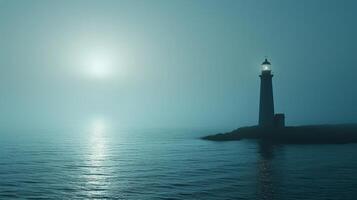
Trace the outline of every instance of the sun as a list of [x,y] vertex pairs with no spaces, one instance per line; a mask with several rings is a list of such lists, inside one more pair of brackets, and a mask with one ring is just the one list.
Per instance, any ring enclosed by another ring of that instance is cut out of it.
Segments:
[[94,46],[95,47],[85,49],[80,52],[80,56],[78,60],[79,62],[79,66],[80,74],[84,77],[88,79],[95,80],[108,80],[113,78],[118,72],[118,65],[119,65],[117,57],[117,52],[109,48],[101,48]]
[[97,55],[91,55],[88,59],[87,57],[86,69],[87,73],[89,76],[89,77],[97,79],[103,79],[110,78],[114,73],[114,66],[113,59],[108,56],[109,55],[103,55],[99,54]]

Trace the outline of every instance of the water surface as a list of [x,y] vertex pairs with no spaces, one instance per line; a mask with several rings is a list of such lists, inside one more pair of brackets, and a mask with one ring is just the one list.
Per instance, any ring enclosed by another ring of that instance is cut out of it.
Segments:
[[142,199],[354,199],[357,195],[357,148],[357,144],[337,145],[287,145],[273,146],[249,140],[226,142],[216,142],[200,140],[199,136],[211,134],[210,130],[137,130],[135,131],[120,131],[106,132],[96,131],[92,133],[64,132],[39,132],[5,133],[1,135],[0,148],[0,199],[21,198],[71,199],[76,198]]

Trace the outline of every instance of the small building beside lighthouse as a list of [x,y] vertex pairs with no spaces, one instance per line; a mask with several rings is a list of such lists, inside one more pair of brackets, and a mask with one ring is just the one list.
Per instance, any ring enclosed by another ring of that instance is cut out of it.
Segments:
[[260,77],[261,82],[260,87],[260,93],[259,116],[259,126],[265,128],[277,128],[284,127],[285,125],[285,115],[282,113],[275,114],[274,111],[274,101],[273,92],[272,79],[273,75],[271,71],[271,64],[266,58],[262,64],[262,67]]

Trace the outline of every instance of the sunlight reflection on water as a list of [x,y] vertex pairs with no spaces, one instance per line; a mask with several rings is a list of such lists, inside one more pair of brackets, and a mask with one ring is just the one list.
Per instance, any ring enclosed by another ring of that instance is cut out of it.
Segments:
[[89,135],[90,137],[88,143],[88,158],[86,159],[88,168],[87,167],[88,171],[85,175],[86,183],[86,187],[91,189],[89,190],[87,195],[93,197],[103,197],[108,196],[105,194],[109,187],[110,182],[106,179],[111,175],[108,171],[108,167],[106,166],[107,148],[106,140],[106,136],[108,129],[108,125],[103,119],[98,119],[93,121],[91,125],[91,129]]

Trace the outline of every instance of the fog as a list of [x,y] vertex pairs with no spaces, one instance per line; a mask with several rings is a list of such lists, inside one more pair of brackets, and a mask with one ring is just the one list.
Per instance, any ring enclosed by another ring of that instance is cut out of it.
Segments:
[[0,0],[0,130],[57,129],[78,128],[95,119],[107,120],[115,128],[220,128],[227,129],[256,124],[258,119],[260,65],[266,56],[272,61],[274,95],[276,112],[285,112],[287,125],[326,123],[357,123],[357,98],[356,73],[357,32],[356,13],[357,5],[356,1],[257,1],[253,0],[245,1],[112,1],[105,0],[91,1],[84,0],[66,1],[40,1]]

